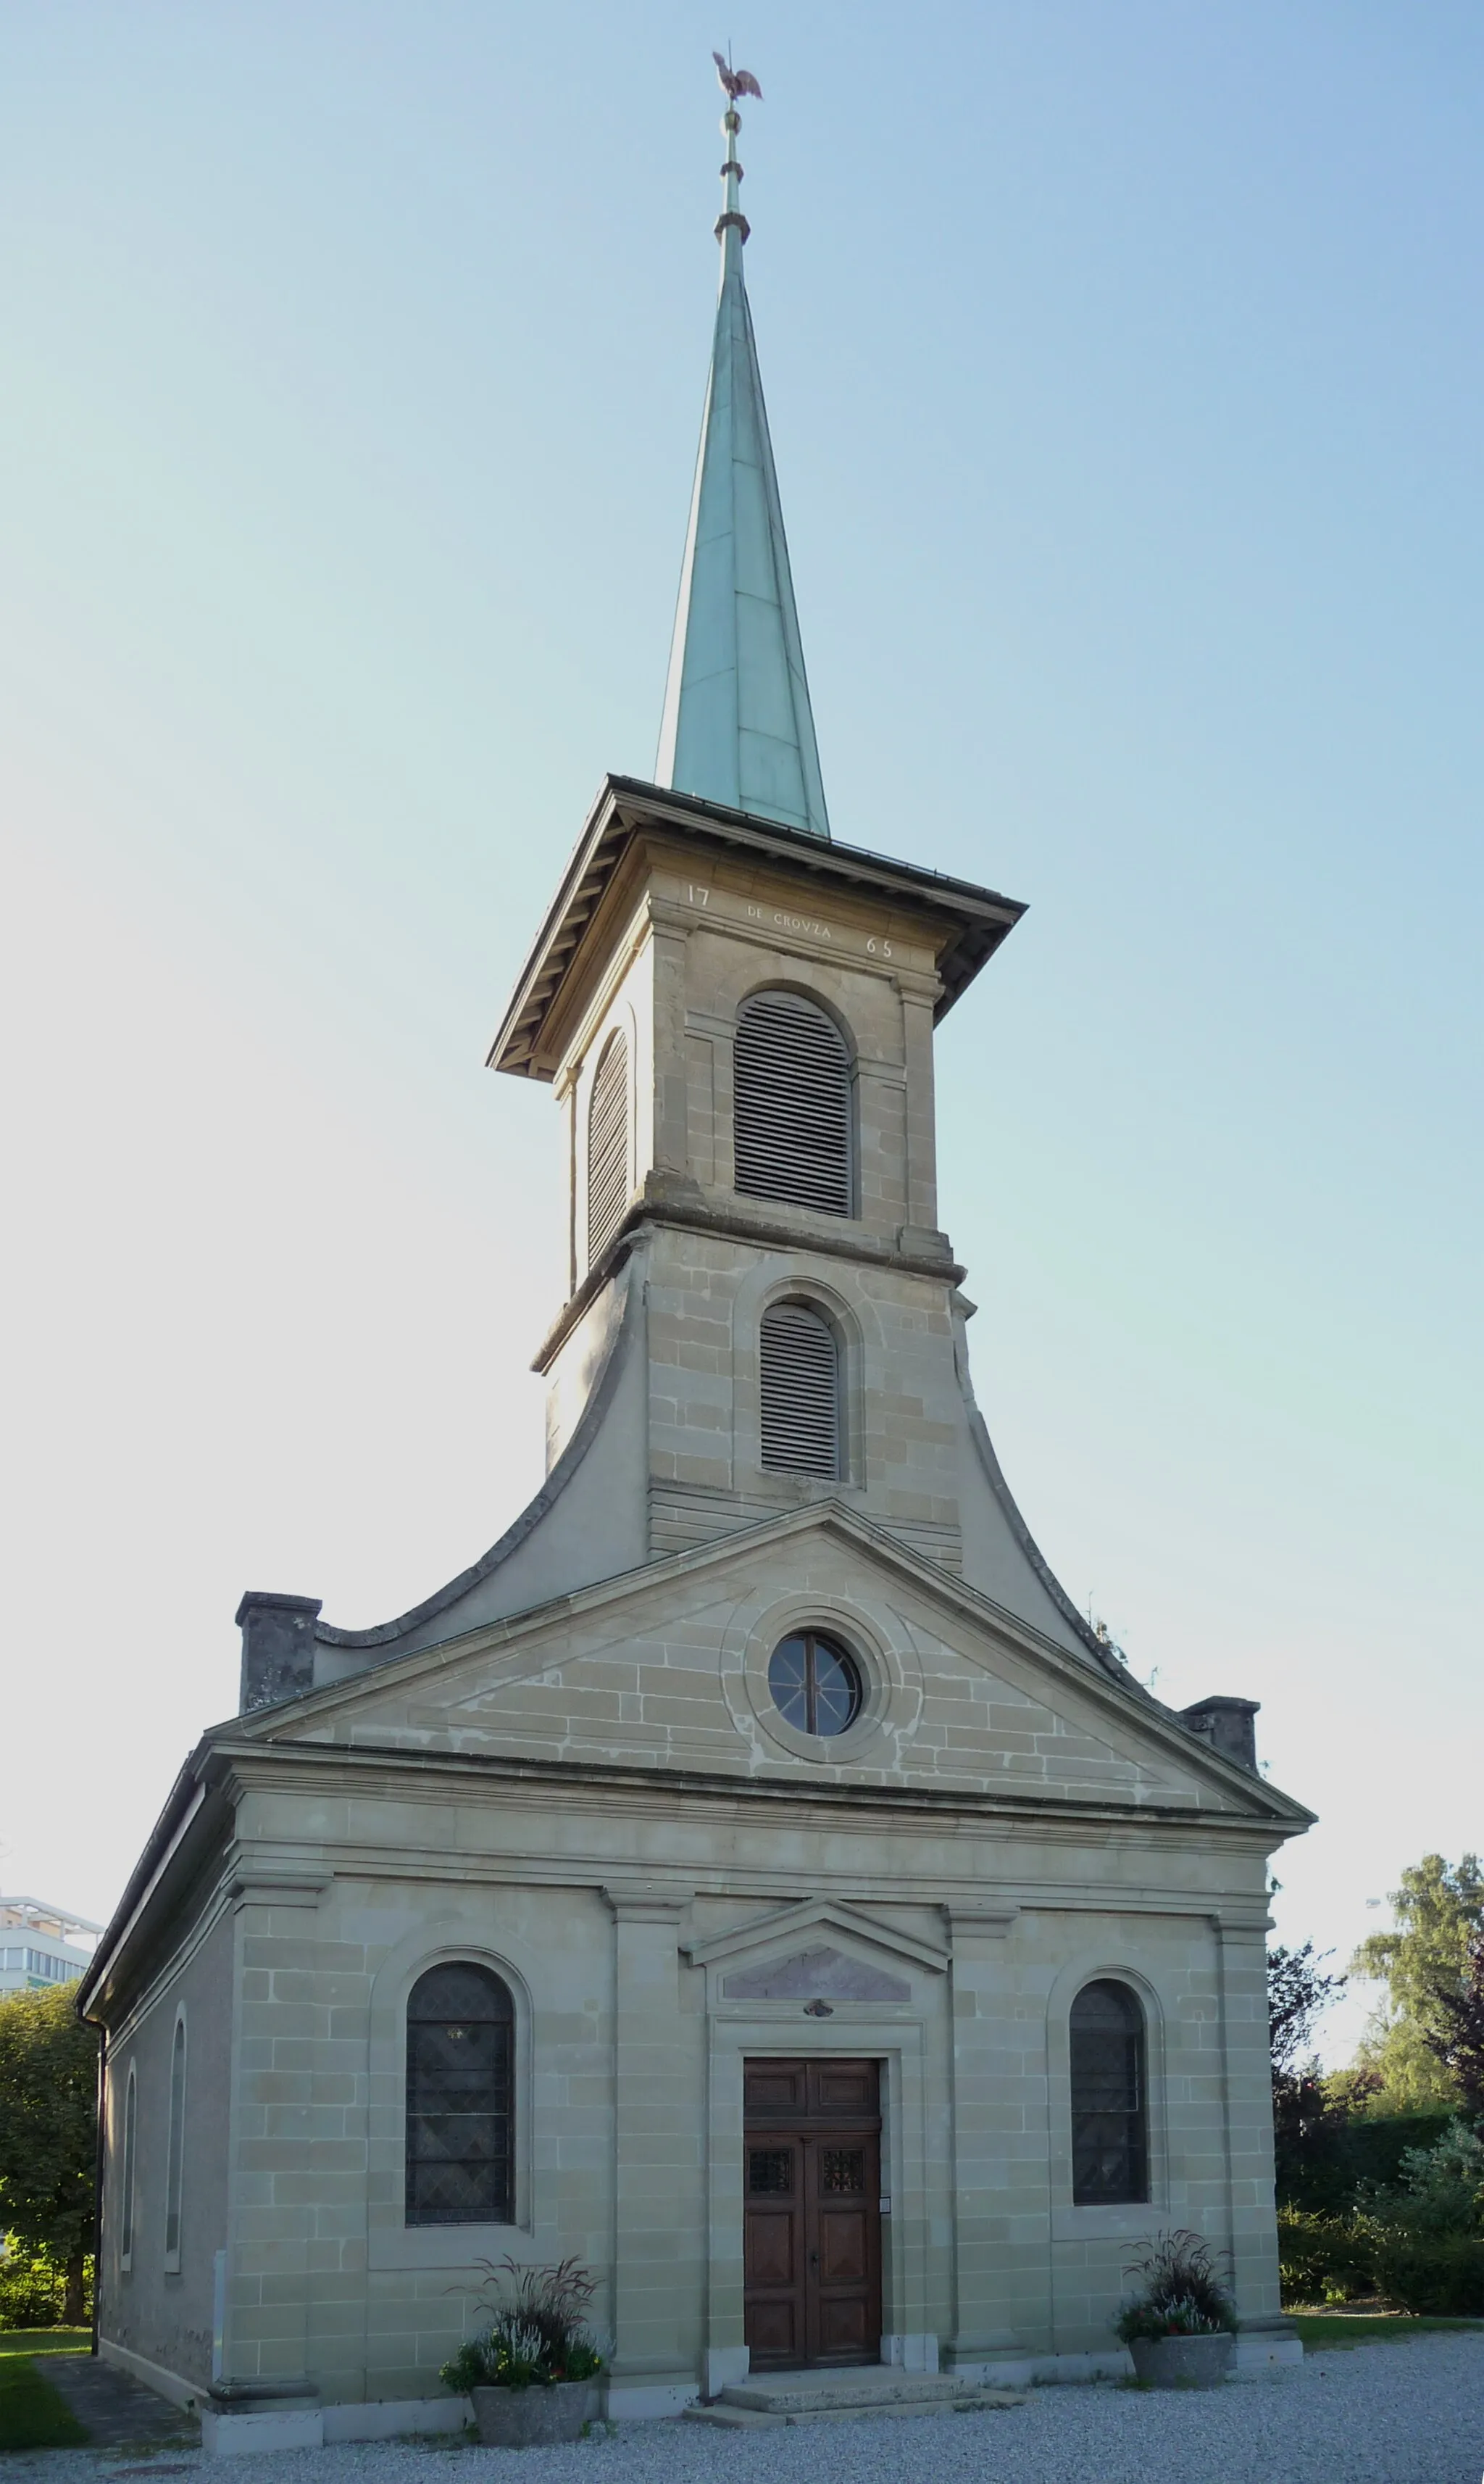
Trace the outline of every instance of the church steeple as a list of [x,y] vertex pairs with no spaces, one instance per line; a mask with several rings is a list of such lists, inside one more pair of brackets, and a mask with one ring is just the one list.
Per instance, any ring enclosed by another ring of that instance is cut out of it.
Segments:
[[715,228],[721,255],[719,298],[656,769],[657,783],[828,839],[829,829],[781,509],[742,264],[748,227],[740,205],[737,94],[762,93],[748,72],[726,68],[716,63],[729,104],[721,124],[727,142],[722,212]]

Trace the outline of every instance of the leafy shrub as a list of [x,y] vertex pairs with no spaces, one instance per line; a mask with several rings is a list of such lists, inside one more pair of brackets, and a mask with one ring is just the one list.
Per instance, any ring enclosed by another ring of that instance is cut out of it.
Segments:
[[1399,2178],[1403,2155],[1437,2145],[1453,2118],[1447,2110],[1380,2115],[1360,2108],[1343,2087],[1343,2075],[1324,2082],[1305,2081],[1291,2111],[1279,2109],[1275,2098],[1275,2139],[1279,2204],[1336,2217],[1352,2209],[1358,2191],[1394,2184]]
[[1401,2228],[1416,2235],[1476,2235],[1484,2232],[1484,2143],[1463,2120],[1452,2119],[1431,2146],[1416,2146],[1401,2152],[1397,2183],[1362,2193],[1361,2205],[1365,2214],[1386,2228]]
[[1278,2214],[1279,2255],[1283,2304],[1344,2303],[1369,2292],[1374,2282],[1371,2236],[1356,2220],[1281,2208]]
[[[1463,2120],[1452,2117],[1422,2145],[1397,2149],[1390,2182],[1361,2182],[1349,2216],[1305,2214],[1288,2207],[1279,2211],[1280,2258],[1284,2302],[1344,2301],[1374,2288],[1399,2308],[1438,2316],[1466,2316],[1484,2308],[1484,2142]],[[1425,2118],[1407,2117],[1414,2125]]]
[[[5,2238],[10,2246],[0,2257],[0,2331],[36,2328],[40,2329],[66,2325],[67,2271],[43,2250],[31,2249],[13,2236]],[[80,2315],[84,2321],[92,2314],[92,2261],[87,2262],[84,2296]]]
[[455,2392],[492,2386],[519,2390],[591,2379],[604,2369],[604,2351],[586,2317],[597,2282],[574,2257],[550,2267],[523,2267],[508,2256],[498,2265],[479,2263],[489,2271],[480,2298],[488,2321],[441,2369],[440,2377]]
[[1123,2271],[1142,2280],[1139,2289],[1121,2308],[1114,2327],[1122,2342],[1236,2332],[1237,2320],[1229,2291],[1217,2273],[1214,2256],[1202,2238],[1188,2228],[1158,2235]]
[[1375,2237],[1373,2260],[1377,2290],[1390,2307],[1420,2316],[1466,2317],[1484,2315],[1484,2238],[1456,2234],[1417,2234],[1398,2228],[1379,2231]]

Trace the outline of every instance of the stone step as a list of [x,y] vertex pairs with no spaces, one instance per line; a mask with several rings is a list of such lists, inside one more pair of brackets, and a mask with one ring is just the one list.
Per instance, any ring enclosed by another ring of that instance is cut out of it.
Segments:
[[912,2419],[1012,2407],[1023,2402],[1023,2392],[967,2385],[951,2374],[907,2374],[894,2367],[874,2371],[782,2374],[770,2383],[763,2378],[726,2387],[714,2404],[687,2409],[687,2418],[729,2429],[770,2428],[787,2425],[877,2419]]

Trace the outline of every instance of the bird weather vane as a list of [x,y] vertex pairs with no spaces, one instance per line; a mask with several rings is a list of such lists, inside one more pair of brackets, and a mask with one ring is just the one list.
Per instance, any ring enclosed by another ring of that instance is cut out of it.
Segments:
[[745,69],[735,70],[719,52],[714,51],[713,55],[720,86],[734,107],[739,95],[746,95],[763,100],[762,89],[753,73]]
[[724,186],[723,209],[715,229],[719,242],[734,229],[743,245],[749,234],[748,223],[741,208],[740,192],[742,171],[736,154],[736,139],[742,124],[736,102],[742,94],[763,100],[762,88],[751,71],[734,68],[718,50],[713,53],[719,83],[727,98],[727,109],[721,123],[727,142],[727,158],[720,171]]

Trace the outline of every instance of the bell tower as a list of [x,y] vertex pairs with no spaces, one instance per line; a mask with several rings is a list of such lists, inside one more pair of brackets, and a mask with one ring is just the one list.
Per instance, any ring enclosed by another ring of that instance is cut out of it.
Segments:
[[521,977],[490,1056],[492,1066],[551,1082],[566,1118],[569,1182],[567,1301],[536,1356],[549,1386],[548,1453],[554,1476],[577,1450],[599,1394],[633,1359],[626,1410],[599,1427],[621,1464],[634,1561],[656,1560],[815,1500],[835,1499],[1084,1651],[1091,1636],[1043,1565],[1010,1500],[970,1394],[964,1331],[972,1308],[937,1214],[932,1032],[1024,910],[1012,899],[835,842],[830,829],[744,270],[737,97],[728,95],[716,314],[654,785],[608,779]]
[[1009,897],[837,841],[831,834],[744,269],[737,94],[757,85],[728,71],[718,299],[654,783],[607,778],[524,966],[488,1058],[501,1072],[550,1083],[564,1119],[568,1208],[561,1305],[534,1358],[547,1385],[547,1481],[482,1560],[413,1611],[370,1634],[290,1616],[316,1683],[829,1502],[941,1568],[1097,1668],[1119,1669],[1050,1574],[1010,1496],[971,1391],[965,1329],[974,1310],[937,1213],[932,1037],[1024,910]]

